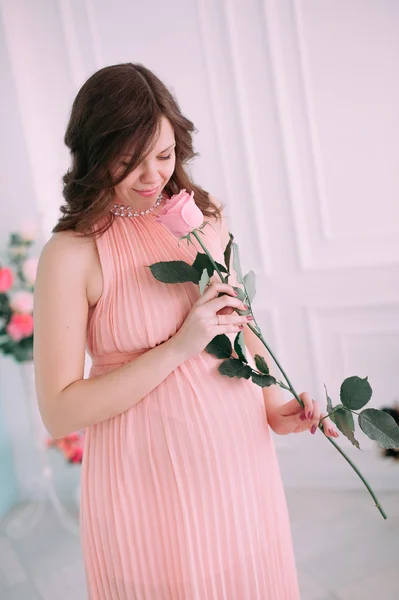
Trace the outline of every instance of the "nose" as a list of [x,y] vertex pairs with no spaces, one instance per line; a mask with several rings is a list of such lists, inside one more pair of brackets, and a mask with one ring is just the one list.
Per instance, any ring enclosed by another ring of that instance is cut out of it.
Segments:
[[159,183],[162,178],[158,172],[157,166],[153,165],[149,165],[144,168],[143,172],[140,178],[141,183],[146,186],[149,187],[153,186],[154,187]]

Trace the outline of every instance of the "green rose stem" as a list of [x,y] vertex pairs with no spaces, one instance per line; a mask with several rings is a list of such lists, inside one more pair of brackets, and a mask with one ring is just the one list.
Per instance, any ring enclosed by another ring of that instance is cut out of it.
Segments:
[[[327,415],[321,419],[318,427],[329,441],[340,453],[358,475],[374,500],[376,506],[385,520],[387,516],[370,485],[356,466],[332,438],[325,435],[320,422],[329,415]],[[302,407],[304,407],[304,403],[299,397],[291,383],[286,373],[263,337],[260,331],[258,331],[252,324],[248,323],[249,327],[253,332],[262,342],[265,347],[283,375],[288,385],[287,386],[281,382],[276,382],[279,386],[291,392]],[[196,230],[191,231],[191,233],[197,240],[210,260],[218,274],[222,282],[226,284],[226,282],[221,272],[210,253],[202,242]]]

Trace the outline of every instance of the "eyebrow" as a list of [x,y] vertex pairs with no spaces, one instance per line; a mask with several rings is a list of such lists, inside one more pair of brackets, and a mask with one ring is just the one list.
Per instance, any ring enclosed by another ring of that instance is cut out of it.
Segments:
[[162,154],[164,152],[165,152],[176,145],[176,142],[174,142],[174,143],[169,146],[169,147],[159,153]]

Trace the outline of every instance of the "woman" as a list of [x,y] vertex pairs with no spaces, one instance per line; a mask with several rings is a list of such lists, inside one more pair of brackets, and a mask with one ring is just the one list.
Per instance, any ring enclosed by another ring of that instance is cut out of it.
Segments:
[[[300,598],[287,507],[270,430],[283,434],[316,429],[321,417],[320,405],[303,392],[304,411],[295,399],[284,404],[278,386],[262,389],[248,380],[224,377],[216,370],[221,361],[203,349],[215,335],[226,333],[232,340],[243,327],[248,351],[266,356],[265,350],[234,308],[244,308],[230,284],[221,284],[215,275],[202,297],[195,283],[169,285],[156,280],[147,266],[163,260],[193,260],[200,247],[180,243],[158,219],[167,199],[183,190],[194,191],[195,201],[210,222],[204,229],[204,243],[218,262],[222,262],[229,231],[221,204],[191,180],[184,165],[195,156],[192,143],[193,124],[182,115],[176,100],[154,73],[140,64],[125,64],[103,68],[88,79],[75,99],[65,137],[73,162],[64,179],[62,215],[41,254],[35,293],[35,364],[38,400],[42,418],[50,434],[57,438],[87,427],[82,468],[81,521],[82,543],[90,599],[97,600],[294,600]],[[85,345],[93,360],[89,378],[84,380]],[[329,418],[322,421],[326,435],[337,435]]]

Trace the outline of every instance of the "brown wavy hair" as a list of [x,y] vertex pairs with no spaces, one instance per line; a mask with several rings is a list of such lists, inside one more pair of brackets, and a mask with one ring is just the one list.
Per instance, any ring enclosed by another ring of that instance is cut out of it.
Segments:
[[[182,114],[178,102],[165,85],[153,72],[139,63],[123,63],[102,68],[89,77],[79,91],[74,101],[64,139],[66,145],[70,150],[72,165],[63,177],[63,195],[65,202],[60,208],[62,214],[52,233],[68,230],[84,235],[100,235],[108,229],[115,217],[108,210],[115,193],[113,188],[129,174],[154,147],[159,132],[161,116],[168,118],[174,130],[176,142],[176,162],[174,171],[164,189],[169,197],[185,189],[190,193],[194,191],[194,200],[205,216],[219,219],[224,206],[216,206],[209,197],[209,193],[194,183],[184,166],[199,153],[193,151],[192,134],[197,132],[195,125]],[[131,155],[131,160],[116,178],[113,168],[120,155]]]

